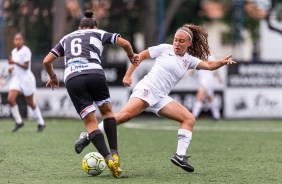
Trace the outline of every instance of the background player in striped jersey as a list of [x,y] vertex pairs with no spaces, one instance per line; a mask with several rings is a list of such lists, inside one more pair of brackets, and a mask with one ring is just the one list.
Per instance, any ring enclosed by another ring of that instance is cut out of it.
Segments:
[[[80,30],[75,31],[63,37],[60,41],[45,58],[43,62],[46,70],[50,77],[50,79],[46,86],[50,85],[52,89],[58,88],[59,82],[52,65],[53,60],[64,55],[65,61],[65,66],[64,79],[68,93],[75,107],[77,112],[80,116],[86,127],[87,132],[89,135],[89,139],[97,149],[103,156],[114,177],[119,177],[122,171],[119,166],[119,161],[117,141],[116,120],[112,111],[112,108],[109,91],[104,72],[102,67],[100,58],[105,44],[116,44],[122,47],[127,54],[131,62],[136,64],[139,57],[133,51],[130,43],[126,40],[120,37],[120,35],[116,33],[111,33],[98,29],[96,20],[92,18],[93,12],[91,11],[87,11],[84,13],[85,17],[81,21],[79,27]],[[98,123],[95,113],[96,109],[92,101],[97,105],[105,123],[105,132],[109,143],[110,153],[106,145],[103,134],[98,128]]]
[[[185,155],[192,138],[192,132],[195,122],[194,116],[183,106],[168,96],[173,87],[184,77],[188,69],[197,69],[214,70],[228,64],[234,64],[235,62],[231,60],[231,55],[222,60],[210,62],[206,62],[207,58],[210,54],[207,40],[208,34],[203,27],[189,24],[187,24],[177,30],[174,38],[173,45],[167,44],[161,44],[157,46],[151,47],[139,54],[140,59],[139,63],[146,59],[155,58],[155,64],[151,70],[134,88],[129,100],[120,112],[115,114],[116,120],[118,124],[124,123],[137,116],[145,110],[153,112],[160,116],[177,121],[180,125],[178,132],[178,141],[176,153],[171,159],[173,163],[188,172],[193,172],[194,168],[188,161]],[[124,85],[129,87],[132,83],[132,79],[131,76],[137,66],[131,65],[128,69],[124,79]],[[80,137],[78,144],[84,141],[84,146],[88,142],[87,137]],[[99,123],[99,128],[104,131],[105,122]]]
[[36,83],[35,78],[31,70],[31,58],[32,54],[29,48],[24,45],[24,37],[22,33],[17,33],[14,37],[14,43],[15,47],[12,51],[8,61],[12,66],[9,70],[9,74],[13,72],[14,75],[9,87],[8,100],[11,110],[12,115],[16,122],[15,126],[12,130],[13,133],[25,125],[20,114],[18,106],[16,102],[16,99],[20,93],[24,93],[23,94],[28,105],[32,108],[34,116],[37,120],[38,126],[36,131],[41,132],[45,129],[45,124],[43,119],[39,107],[35,103],[33,99],[34,94],[36,90]]

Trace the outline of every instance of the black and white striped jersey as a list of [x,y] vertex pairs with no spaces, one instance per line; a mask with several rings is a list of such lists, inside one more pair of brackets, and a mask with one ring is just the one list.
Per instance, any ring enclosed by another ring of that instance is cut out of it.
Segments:
[[71,33],[63,37],[60,41],[51,51],[51,52],[56,58],[64,56],[65,66],[64,80],[66,83],[69,78],[82,74],[89,73],[93,73],[93,70],[102,69],[101,64],[101,60],[100,60],[105,44],[116,44],[117,39],[120,35],[116,33],[110,33],[102,30],[96,29],[87,29],[85,30],[78,30]]

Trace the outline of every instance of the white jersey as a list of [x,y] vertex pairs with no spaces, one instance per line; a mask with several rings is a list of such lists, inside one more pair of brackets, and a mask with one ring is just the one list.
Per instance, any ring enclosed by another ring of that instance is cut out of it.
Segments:
[[173,49],[173,45],[167,44],[160,44],[160,45],[148,48],[151,58],[155,58],[155,63],[151,71],[138,83],[143,83],[158,91],[158,92],[166,95],[169,94],[172,89],[184,76],[188,69],[196,69],[201,60],[197,58],[192,56],[187,53],[183,56],[176,55]]
[[31,58],[32,54],[30,50],[27,46],[23,45],[18,51],[17,48],[14,48],[11,53],[13,61],[20,64],[20,65],[24,65],[25,62],[29,62],[28,67],[28,69],[25,69],[15,64],[13,65],[14,69],[13,71],[14,77],[15,77],[19,80],[23,81],[34,80],[34,76],[32,72],[31,71]]
[[[198,72],[200,84],[206,86],[212,84],[215,76],[215,70],[212,71],[208,70],[199,70]],[[210,61],[214,61],[216,60],[214,56],[209,56],[208,59],[209,63]]]

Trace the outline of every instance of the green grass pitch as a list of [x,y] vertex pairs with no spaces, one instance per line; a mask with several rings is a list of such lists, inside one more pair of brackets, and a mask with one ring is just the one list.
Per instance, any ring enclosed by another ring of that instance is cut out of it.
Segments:
[[89,152],[96,150],[92,144],[85,149],[80,155],[76,154],[74,150],[74,143],[81,131],[85,131],[84,125],[80,120],[50,119],[45,120],[47,127],[43,133],[36,133],[36,121],[25,121],[25,126],[16,133],[10,133],[15,122],[9,119],[0,120],[0,183],[48,184],[93,183],[163,183],[167,184],[184,183],[245,183],[282,183],[282,121],[277,120],[241,121],[220,121],[198,120],[193,131],[193,137],[187,155],[191,155],[190,162],[195,168],[195,173],[188,173],[171,163],[170,157],[176,152],[178,123],[161,118],[153,119],[138,118],[118,127],[118,139],[123,175],[117,179],[112,177],[108,168],[100,175],[96,177],[89,176],[82,170],[81,165],[82,158]]

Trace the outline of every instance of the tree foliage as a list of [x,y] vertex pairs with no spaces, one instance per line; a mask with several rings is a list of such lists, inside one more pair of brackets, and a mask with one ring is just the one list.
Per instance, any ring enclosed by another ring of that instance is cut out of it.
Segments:
[[[67,0],[66,7],[56,7],[56,11],[60,11],[60,8],[67,8],[66,15],[67,20],[65,25],[59,25],[64,27],[65,34],[76,29],[80,19],[83,15],[79,3],[84,1],[83,9],[93,9],[95,17],[98,21],[99,28],[104,29],[110,32],[116,32],[121,34],[124,38],[128,39],[131,43],[135,43],[135,34],[139,32],[143,33],[145,40],[145,47],[155,45],[159,43],[158,37],[161,31],[164,31],[165,42],[170,43],[177,28],[181,27],[184,23],[201,24],[213,20],[203,14],[202,3],[208,1],[200,0],[163,0],[164,4],[164,17],[160,17],[160,0],[71,0]],[[52,46],[52,38],[54,34],[52,28],[55,22],[56,17],[53,17],[54,13],[54,0],[5,0],[6,34],[13,33],[20,31],[24,33],[28,44],[35,55],[44,55],[49,51]],[[268,21],[270,29],[277,32],[282,33],[282,31],[272,25],[272,20],[282,20],[282,9],[281,0],[272,0],[272,6],[264,18]],[[259,22],[262,18],[257,18],[248,13],[245,8],[244,19],[244,26],[252,35],[253,41],[259,37],[257,30],[258,30]],[[234,0],[230,1],[226,0],[209,0],[224,4],[224,17],[220,20],[232,28],[232,3]],[[229,40],[232,40],[232,33],[230,31]],[[161,18],[165,19],[161,27]],[[244,1],[246,5],[249,1]]]
[[[20,0],[22,1],[14,0],[6,1],[5,9],[6,21],[6,33],[15,32],[21,32],[25,35],[27,44],[31,49],[35,55],[47,53],[50,49],[52,32],[52,1],[40,0],[35,1],[31,0]],[[8,42],[12,43],[12,40]]]
[[[109,9],[109,14],[106,29],[110,31],[117,31],[123,35],[133,43],[134,41],[134,34],[141,31],[144,35],[145,41],[145,47],[146,47],[158,44],[158,37],[162,29],[164,33],[164,37],[167,38],[166,41],[172,41],[171,37],[172,38],[177,28],[181,27],[184,23],[193,23],[197,24],[200,23],[202,18],[198,16],[199,6],[200,0],[192,0],[188,1],[178,0],[170,1],[172,0],[164,0],[164,17],[159,16],[160,10],[159,5],[160,1],[156,0],[145,1],[139,0],[114,0],[116,1],[111,1],[111,5]],[[164,21],[163,27],[160,25],[161,19],[162,17]]]

